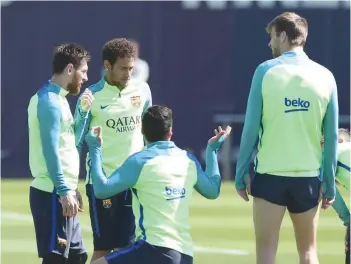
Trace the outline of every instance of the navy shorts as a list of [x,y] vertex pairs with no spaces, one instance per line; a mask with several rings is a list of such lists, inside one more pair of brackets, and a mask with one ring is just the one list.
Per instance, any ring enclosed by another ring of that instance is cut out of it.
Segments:
[[70,217],[63,217],[63,209],[55,190],[51,193],[39,190],[33,187],[30,187],[30,206],[33,218],[37,243],[38,257],[43,258],[48,254],[53,253],[61,255],[67,258],[71,256],[85,253],[86,251],[82,238],[80,225],[78,216]]
[[262,174],[256,173],[251,182],[251,195],[254,197],[261,198],[269,202],[282,206],[286,206],[290,213],[303,213],[313,208],[318,205],[320,192],[321,182],[320,177],[298,177],[278,176],[267,174]]
[[128,246],[134,242],[135,238],[135,220],[132,208],[132,194],[130,190],[126,191],[105,199],[97,199],[94,194],[93,186],[90,184],[86,184],[86,191],[89,201],[91,224],[93,232],[93,238],[94,250],[111,250],[117,248],[123,248]]
[[139,240],[139,241],[130,246],[126,248],[109,254],[105,256],[106,261],[110,264],[141,264],[139,263],[148,264],[193,264],[193,257],[181,253],[175,250],[167,248],[152,245],[143,240]]

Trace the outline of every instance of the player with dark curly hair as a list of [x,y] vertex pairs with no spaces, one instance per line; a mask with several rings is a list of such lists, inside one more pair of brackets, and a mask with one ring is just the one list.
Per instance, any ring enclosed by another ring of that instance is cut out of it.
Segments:
[[[102,163],[104,172],[109,175],[123,164],[127,157],[141,150],[144,146],[144,141],[141,129],[141,117],[145,111],[152,103],[152,99],[150,89],[147,83],[131,80],[136,54],[136,47],[134,43],[124,38],[118,38],[108,41],[104,46],[102,52],[103,63],[106,70],[105,76],[97,83],[88,88],[81,96],[77,104],[75,114],[75,131],[77,149],[81,152],[85,134],[91,127],[98,126],[102,127],[104,131],[104,143],[102,150],[104,154]],[[92,257],[92,261],[101,257],[114,250],[126,247],[134,241],[134,234],[135,228],[134,217],[131,206],[132,196],[130,190],[102,199],[97,199],[92,186],[90,157],[88,152],[86,161],[87,167],[86,189],[89,200],[91,222],[94,241],[94,253]]]

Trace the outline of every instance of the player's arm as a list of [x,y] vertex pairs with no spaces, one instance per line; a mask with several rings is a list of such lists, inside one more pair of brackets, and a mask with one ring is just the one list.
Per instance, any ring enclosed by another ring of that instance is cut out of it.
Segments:
[[338,189],[336,188],[335,202],[332,205],[332,206],[337,213],[339,217],[343,222],[345,226],[349,226],[348,225],[350,222],[350,213],[348,208],[340,193]]
[[91,113],[90,109],[91,105],[89,107],[85,107],[81,106],[83,105],[82,101],[86,96],[87,91],[86,93],[85,91],[79,98],[77,102],[74,117],[74,122],[75,140],[77,149],[80,156],[84,141],[84,137],[88,131],[91,120]]
[[102,164],[102,160],[101,145],[96,137],[91,130],[85,137],[89,148],[89,153],[91,161],[91,172],[93,184],[94,192],[97,198],[102,199],[107,198],[133,187],[136,183],[139,177],[141,169],[137,161],[135,156],[131,156],[123,163],[121,167],[114,171],[111,176],[107,178],[103,170]]
[[196,191],[206,198],[211,199],[215,199],[219,196],[220,192],[221,182],[221,177],[218,164],[217,153],[208,146],[206,149],[206,171],[203,171],[201,165],[195,157],[190,154],[188,154],[191,159],[195,162],[197,171],[197,181],[194,187]]
[[333,87],[330,102],[329,102],[323,122],[324,142],[324,149],[323,182],[323,197],[326,198],[331,199],[335,197],[336,190],[335,189],[335,177],[337,165],[337,155],[338,133],[338,120],[339,110],[338,103],[337,90],[336,83],[333,77]]
[[37,113],[39,125],[42,148],[43,154],[47,168],[49,172],[50,177],[57,191],[60,196],[65,196],[70,189],[65,183],[58,150],[59,148],[60,135],[61,125],[61,112],[58,99],[53,95],[52,97],[49,93],[49,99],[47,100],[42,99],[38,101],[38,106]]
[[259,132],[261,122],[262,110],[262,82],[264,75],[266,71],[264,65],[261,64],[256,70],[251,83],[251,87],[248,99],[245,120],[242,134],[241,138],[240,149],[236,169],[235,184],[237,189],[244,189],[246,185],[245,182],[245,177],[248,176],[251,159],[257,140]]
[[221,182],[221,178],[217,156],[217,152],[222,145],[224,141],[229,135],[232,129],[229,126],[224,132],[220,127],[219,131],[216,130],[216,135],[210,139],[206,148],[206,169],[204,173],[201,166],[197,159],[193,155],[189,154],[189,158],[195,162],[197,171],[197,181],[194,187],[196,191],[200,193],[203,196],[209,199],[215,199],[219,196],[220,192]]

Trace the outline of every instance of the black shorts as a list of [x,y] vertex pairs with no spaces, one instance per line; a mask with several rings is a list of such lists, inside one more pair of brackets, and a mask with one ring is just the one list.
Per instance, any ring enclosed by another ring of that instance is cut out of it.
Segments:
[[321,181],[319,177],[298,177],[278,176],[267,174],[262,174],[256,173],[251,182],[251,195],[258,198],[261,198],[269,202],[282,206],[286,206],[290,213],[303,213],[313,208],[318,205],[318,202],[320,193]]
[[82,239],[81,230],[78,216],[70,217],[63,217],[63,209],[55,190],[51,193],[39,190],[33,187],[30,187],[30,207],[33,218],[35,230],[38,254],[39,258],[43,258],[48,254],[53,253],[61,255],[68,259],[69,256],[82,254],[86,252]]
[[93,186],[90,184],[86,184],[86,191],[89,202],[90,215],[93,237],[94,250],[111,250],[117,248],[123,248],[128,246],[134,242],[135,238],[135,220],[132,208],[132,194],[130,190],[128,190],[113,196],[106,199],[97,199],[94,194]]
[[143,240],[139,240],[139,241],[128,247],[119,251],[113,252],[105,256],[106,261],[110,264],[141,264],[139,263],[148,264],[193,264],[193,257],[181,253],[175,250],[158,246],[154,246]]

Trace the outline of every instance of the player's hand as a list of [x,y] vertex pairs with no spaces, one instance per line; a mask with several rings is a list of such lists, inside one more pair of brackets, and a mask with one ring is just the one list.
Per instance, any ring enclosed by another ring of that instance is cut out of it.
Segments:
[[83,212],[84,210],[83,200],[81,194],[77,188],[76,190],[76,196],[78,204],[78,210],[79,212]]
[[94,97],[92,93],[89,89],[85,89],[85,90],[81,96],[80,103],[80,107],[84,112],[88,112],[90,109],[94,100]]
[[237,192],[242,199],[246,201],[249,201],[249,195],[251,195],[251,182],[249,174],[244,181],[246,187],[241,189],[237,189],[236,188]]
[[71,217],[76,215],[78,211],[78,205],[77,200],[75,195],[75,191],[70,191],[64,196],[60,196],[60,200],[62,205],[63,211],[63,216],[67,217]]
[[89,147],[100,147],[102,144],[102,128],[98,126],[96,127],[92,127],[90,131],[86,134],[85,139]]
[[[334,197],[330,197],[332,196],[328,190],[328,186],[326,182],[322,182],[320,189],[320,193],[319,200],[323,201],[322,202],[321,208],[325,210],[327,209],[334,203],[335,199],[335,195],[334,193]],[[329,197],[326,197],[327,196]]]
[[209,139],[208,144],[209,145],[215,150],[218,150],[221,146],[227,137],[230,135],[231,131],[231,127],[229,126],[227,126],[226,130],[223,130],[221,126],[218,127],[218,128],[214,130],[214,134],[216,135]]
[[334,202],[335,201],[335,197],[333,198],[322,198],[322,204],[321,208],[325,210],[329,208]]

